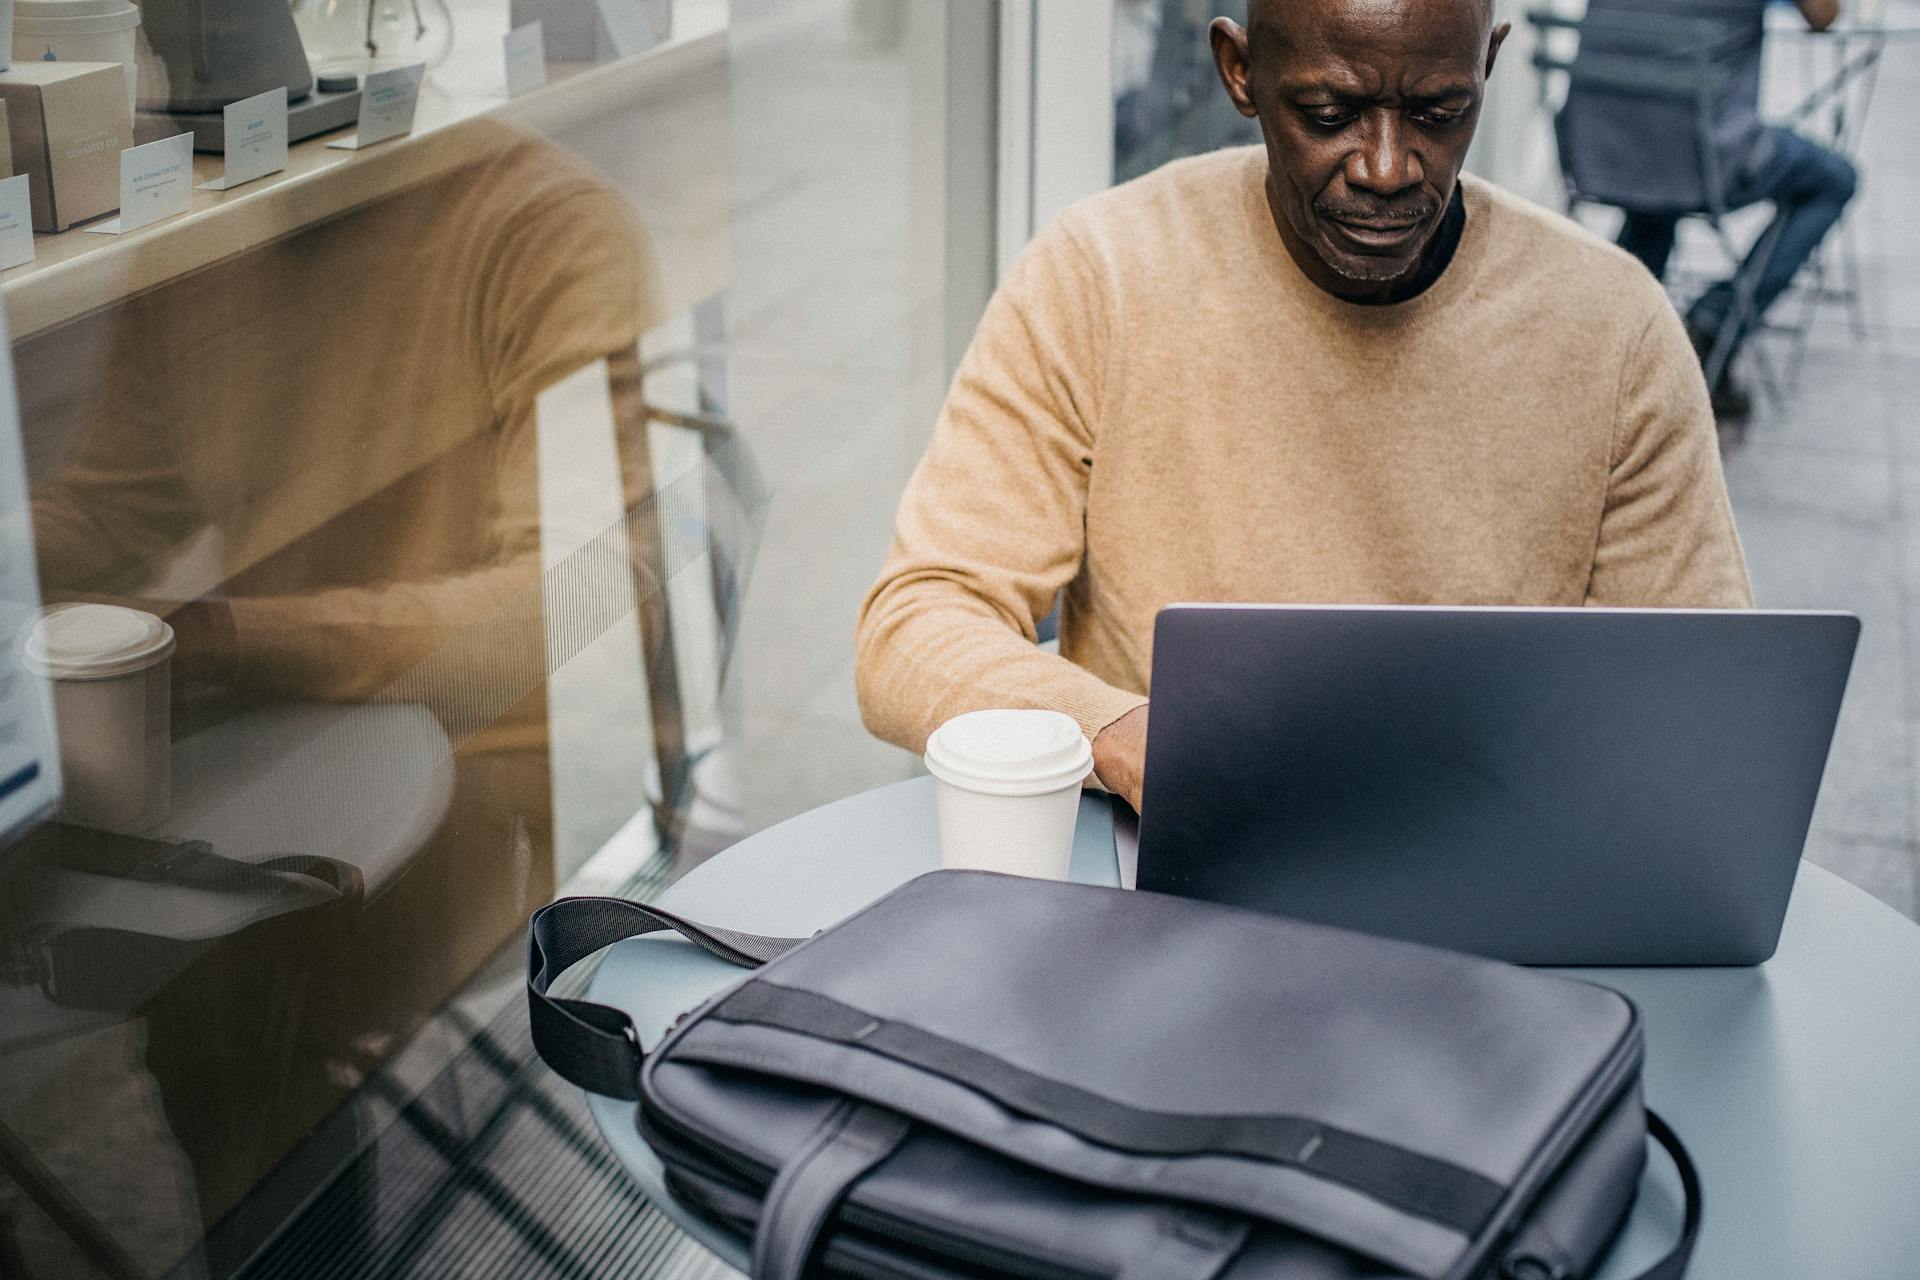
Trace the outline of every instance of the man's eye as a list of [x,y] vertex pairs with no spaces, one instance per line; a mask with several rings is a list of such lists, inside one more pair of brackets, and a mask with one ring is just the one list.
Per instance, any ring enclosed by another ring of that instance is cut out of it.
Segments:
[[1335,127],[1345,124],[1353,118],[1353,113],[1341,107],[1313,107],[1304,109],[1309,119],[1322,126]]
[[1430,108],[1416,112],[1415,117],[1418,122],[1431,126],[1444,126],[1458,121],[1464,113],[1456,110]]

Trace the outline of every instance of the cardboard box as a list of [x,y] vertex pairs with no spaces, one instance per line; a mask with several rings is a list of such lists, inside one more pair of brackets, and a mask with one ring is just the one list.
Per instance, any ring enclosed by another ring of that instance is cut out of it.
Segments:
[[74,224],[116,210],[119,204],[121,152],[133,145],[131,114],[127,103],[125,71],[119,63],[28,62],[0,73],[0,101],[6,104],[13,163],[30,176],[34,230],[44,232],[63,231]]

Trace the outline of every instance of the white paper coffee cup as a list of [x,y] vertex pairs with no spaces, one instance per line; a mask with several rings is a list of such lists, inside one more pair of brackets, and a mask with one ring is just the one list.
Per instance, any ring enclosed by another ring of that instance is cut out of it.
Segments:
[[1013,709],[970,712],[947,721],[930,737],[923,761],[936,780],[936,805],[943,867],[985,870],[1052,879],[1068,877],[1081,785],[1092,768],[1092,750],[1074,719],[1054,711]]
[[141,10],[129,0],[16,0],[12,33],[8,42],[13,62],[23,64],[40,61],[119,63],[124,68],[130,112],[135,106],[137,87],[136,56]]
[[81,826],[125,832],[147,830],[165,820],[170,809],[170,659],[176,643],[170,626],[146,612],[109,605],[81,604],[50,608],[35,626],[23,653],[27,667],[50,679],[63,782],[62,819]]

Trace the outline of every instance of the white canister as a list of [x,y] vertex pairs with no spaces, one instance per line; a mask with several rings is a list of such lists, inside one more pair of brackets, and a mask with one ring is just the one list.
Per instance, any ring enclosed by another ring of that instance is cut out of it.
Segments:
[[23,63],[38,60],[82,62],[116,62],[122,64],[127,78],[129,110],[133,109],[137,87],[136,44],[141,11],[127,0],[14,0],[13,32],[9,44],[14,62]]
[[36,625],[24,649],[27,666],[50,680],[64,791],[60,817],[77,825],[124,832],[144,831],[164,821],[170,809],[170,659],[176,643],[170,626],[146,612],[109,605],[81,604],[50,608]]

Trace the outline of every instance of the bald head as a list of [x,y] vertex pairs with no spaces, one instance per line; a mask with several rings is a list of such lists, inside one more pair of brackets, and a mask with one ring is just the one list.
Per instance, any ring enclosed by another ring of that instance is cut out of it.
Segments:
[[1328,6],[1317,0],[1247,0],[1247,29],[1256,40],[1265,28],[1272,35],[1275,21],[1301,16],[1312,17],[1311,11],[1327,8],[1369,9],[1381,12],[1396,23],[1413,11],[1440,8],[1457,9],[1477,18],[1483,34],[1492,32],[1495,0],[1376,0],[1372,3]]
[[1492,0],[1249,0],[1248,28],[1217,18],[1211,32],[1215,60],[1227,92],[1242,114],[1259,119],[1269,159],[1268,195],[1278,232],[1300,269],[1327,291],[1357,302],[1392,302],[1419,280],[1477,123],[1484,84],[1508,28],[1494,25]]

